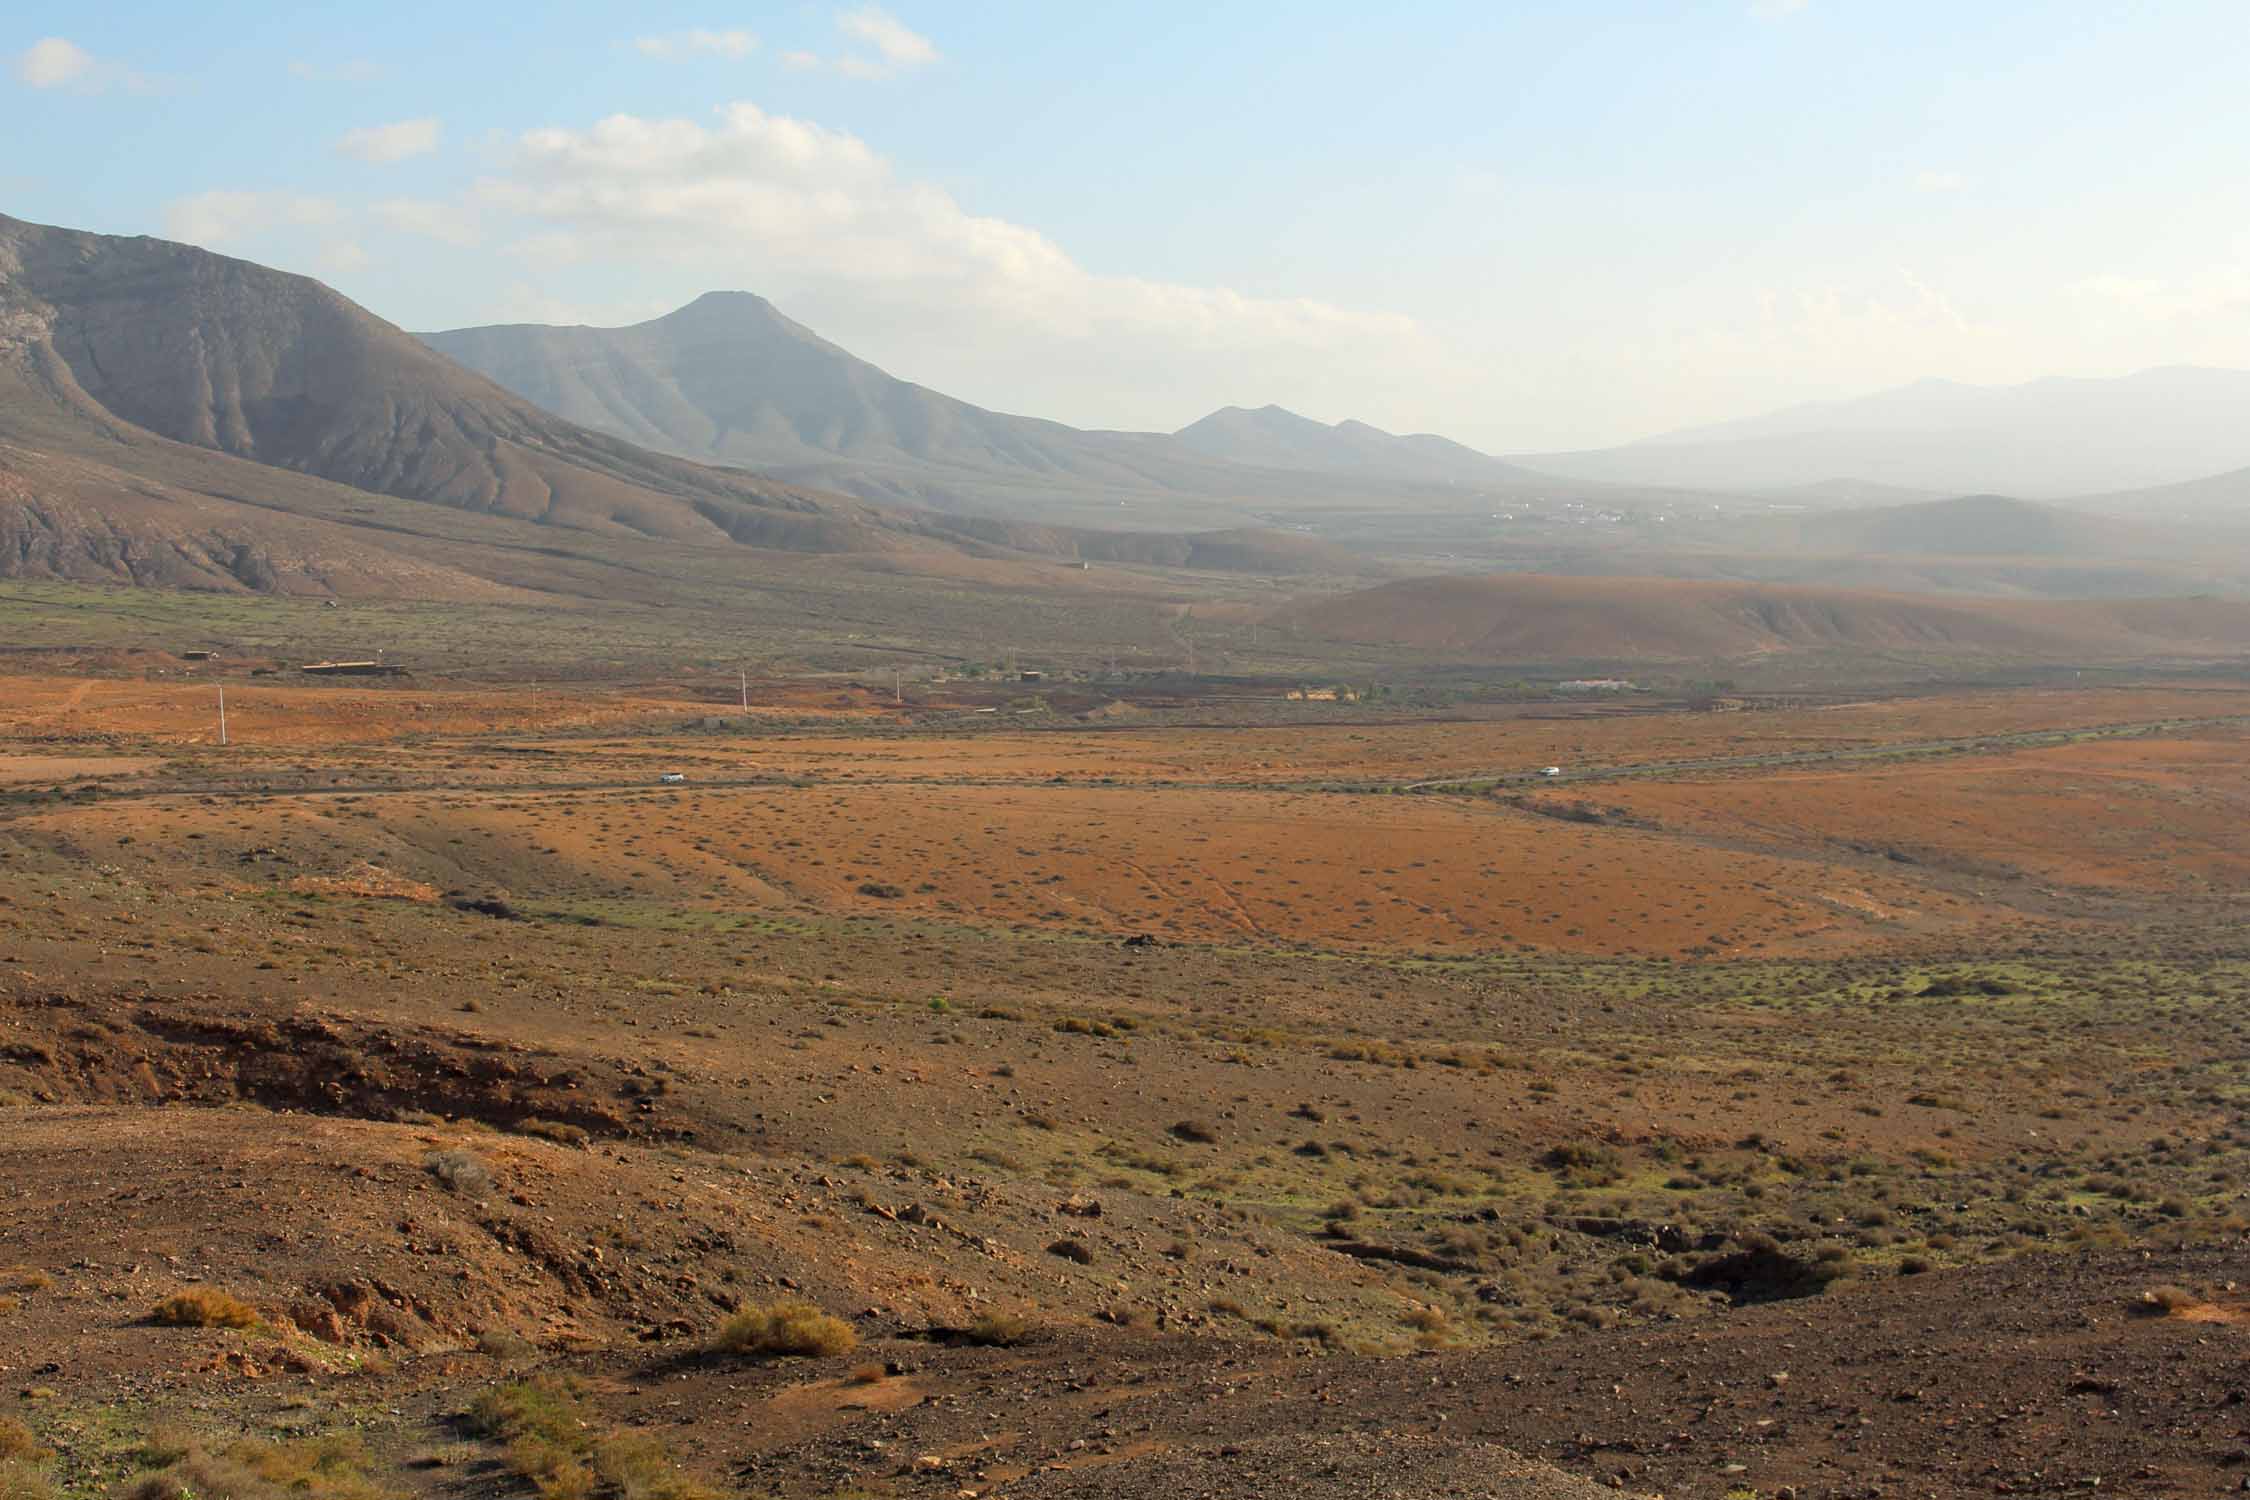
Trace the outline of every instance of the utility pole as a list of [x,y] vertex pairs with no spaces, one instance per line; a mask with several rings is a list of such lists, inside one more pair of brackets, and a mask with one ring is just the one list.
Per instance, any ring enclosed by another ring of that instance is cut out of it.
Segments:
[[894,705],[903,705],[903,678],[902,669],[894,667]]
[[218,716],[219,742],[222,747],[228,744],[228,735],[223,684],[218,689]]
[[747,692],[747,676],[746,669],[740,669],[741,695],[741,706],[745,711],[749,706]]

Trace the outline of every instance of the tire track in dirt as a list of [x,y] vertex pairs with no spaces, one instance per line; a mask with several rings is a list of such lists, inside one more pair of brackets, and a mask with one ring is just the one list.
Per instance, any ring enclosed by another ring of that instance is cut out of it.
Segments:
[[[1202,903],[1207,908],[1247,934],[1262,937],[1268,936],[1238,899],[1216,876],[1204,873],[1199,876],[1219,891],[1223,899],[1220,903]],[[1119,864],[1143,880],[1167,902],[1176,905],[1183,903],[1194,904],[1192,897],[1183,892],[1175,892],[1146,867],[1134,861],[1119,859]]]
[[1232,916],[1233,920],[1249,934],[1262,939],[1271,937],[1231,887],[1214,875],[1206,873],[1202,876],[1221,894],[1223,904],[1213,908],[1223,916]]

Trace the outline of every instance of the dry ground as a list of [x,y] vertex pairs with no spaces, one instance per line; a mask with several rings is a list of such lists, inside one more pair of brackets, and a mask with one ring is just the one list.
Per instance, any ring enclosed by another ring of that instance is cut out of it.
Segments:
[[[240,737],[222,754],[191,712],[208,683],[14,678],[0,725],[0,1392],[54,1456],[34,1467],[71,1496],[122,1485],[152,1424],[184,1418],[205,1437],[359,1431],[371,1452],[356,1482],[401,1495],[503,1495],[519,1483],[459,1416],[476,1392],[535,1372],[584,1379],[582,1430],[641,1432],[722,1492],[769,1494],[1559,1494],[1550,1469],[1670,1494],[2042,1491],[2208,1494],[2240,1485],[2249,966],[2238,923],[2249,844],[2239,691],[2209,686],[1975,693],[1741,713],[1528,710],[1428,723],[1345,707],[1290,728],[975,715],[979,700],[887,710],[866,686],[799,684],[747,721],[694,684],[545,690],[229,681]],[[869,1351],[805,1364],[702,1353],[728,1311],[796,1294],[849,1319]],[[198,1285],[239,1297],[259,1322],[245,1331],[150,1326],[159,1299]],[[1560,762],[1566,785],[1490,780]]]

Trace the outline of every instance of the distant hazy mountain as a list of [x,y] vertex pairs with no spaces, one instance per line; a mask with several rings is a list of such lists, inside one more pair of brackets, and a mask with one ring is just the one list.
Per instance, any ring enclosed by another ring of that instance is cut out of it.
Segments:
[[1412,479],[1448,485],[1518,486],[1548,482],[1546,477],[1512,465],[1442,437],[1431,435],[1396,436],[1357,420],[1324,425],[1273,404],[1253,410],[1230,405],[1173,434],[1179,443],[1209,457],[1261,468]]
[[1788,530],[1793,543],[1803,550],[1826,553],[1895,556],[2070,558],[2130,555],[2155,540],[2123,522],[2044,504],[1989,494],[1944,500],[1836,511],[1795,518]]
[[646,447],[881,501],[1042,519],[1097,518],[1110,525],[1170,525],[1199,510],[1210,518],[1288,504],[1432,500],[1439,485],[1529,483],[1539,479],[1439,438],[1394,438],[1353,422],[1331,429],[1271,409],[1242,416],[1311,429],[1320,442],[1234,438],[1240,425],[1221,412],[1178,435],[1081,430],[1051,421],[993,412],[888,374],[786,317],[764,299],[744,292],[713,292],[662,318],[619,329],[506,324],[423,335],[428,344],[551,412]]
[[1855,400],[1811,403],[1767,415],[1666,434],[1613,449],[1514,456],[1527,467],[1589,480],[1745,491],[1851,480],[1942,493],[1998,493],[2058,497],[2170,484],[2250,465],[2250,372],[2168,366],[2114,379],[2044,379],[2017,386],[1981,387],[1931,379]]
[[[1712,531],[1694,557],[1678,554],[1654,566],[1639,560],[1639,569],[1677,576],[1791,583],[1904,593],[2063,599],[2174,598],[2195,595],[2250,596],[2250,527],[2183,518],[2166,521],[2095,513],[2087,509],[1987,495],[1907,504],[1747,515]],[[1637,560],[1621,554],[1605,560],[1605,572],[1627,572]]]
[[1947,498],[1943,493],[1845,478],[1783,486],[1756,492],[1756,498],[1787,505],[1828,506],[1885,506],[1910,504]]
[[1412,647],[1449,660],[1499,662],[1671,661],[1769,656],[1786,652],[1940,653],[2013,659],[2122,660],[2135,658],[2233,656],[2250,645],[2250,601],[2197,598],[2142,600],[2026,600],[1954,599],[1754,583],[1680,581],[1675,579],[1520,575],[1419,577],[1285,608],[1269,618],[1304,637]]
[[2149,519],[2184,519],[2250,521],[2250,466],[2169,485],[2086,496],[2075,502],[2091,509]]

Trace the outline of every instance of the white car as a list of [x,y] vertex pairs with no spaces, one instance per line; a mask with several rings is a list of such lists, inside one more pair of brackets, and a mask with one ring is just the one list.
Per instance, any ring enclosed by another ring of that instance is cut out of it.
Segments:
[[1562,773],[1560,766],[1550,766],[1543,769],[1540,773],[1543,777],[1559,777]]
[[684,773],[662,773],[659,779],[661,784],[680,784],[685,782],[686,778]]

